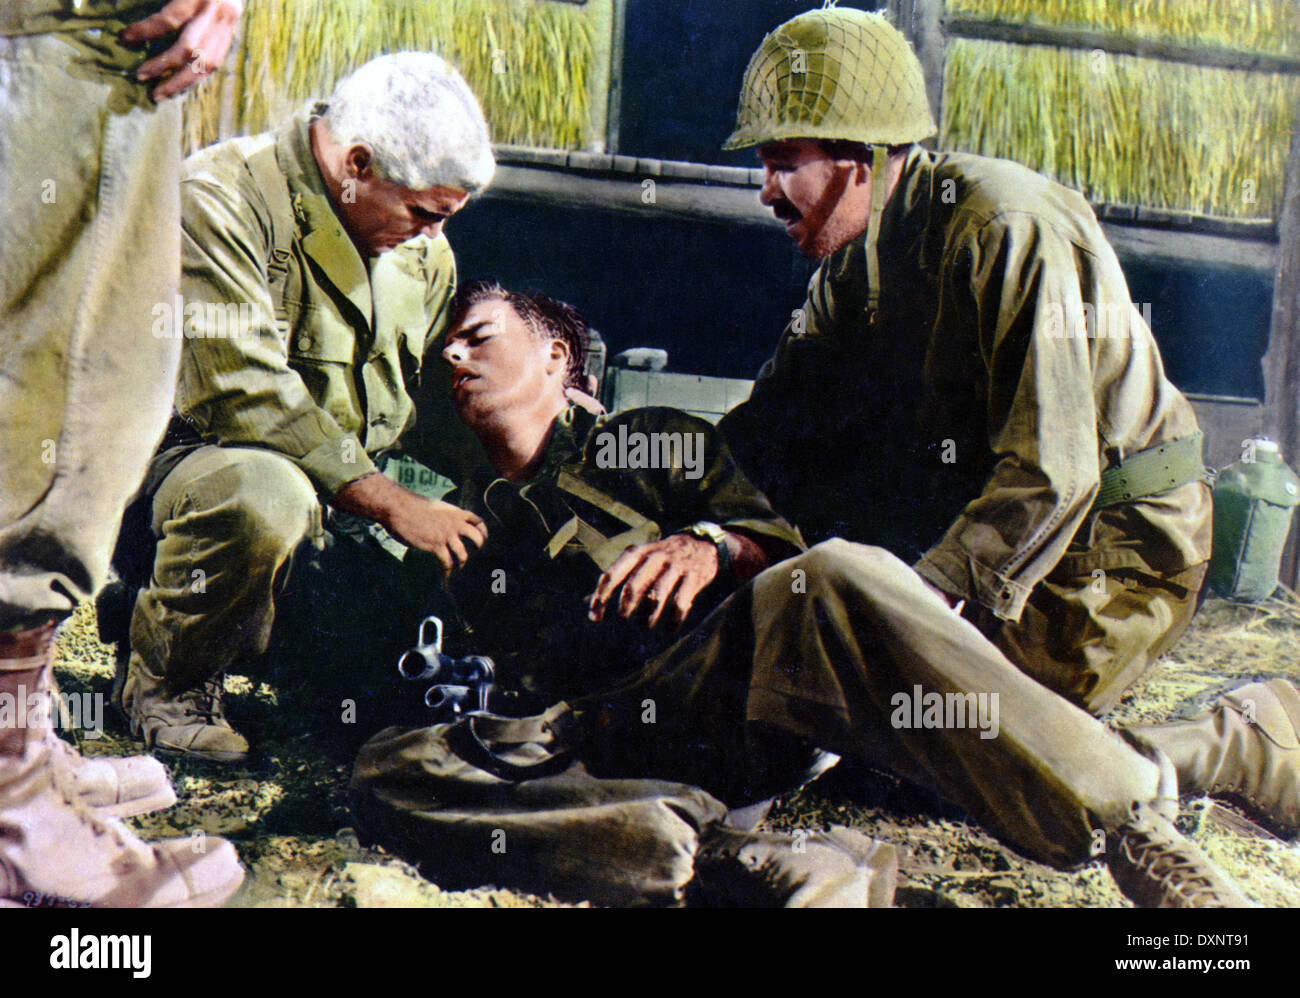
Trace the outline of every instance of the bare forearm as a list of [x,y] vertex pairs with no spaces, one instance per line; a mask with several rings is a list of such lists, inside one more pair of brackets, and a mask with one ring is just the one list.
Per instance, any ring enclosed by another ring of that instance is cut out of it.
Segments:
[[487,535],[486,527],[476,514],[444,502],[431,501],[403,487],[380,473],[376,472],[351,481],[336,493],[330,504],[342,511],[375,520],[396,538],[411,547],[433,554],[448,573],[465,562],[471,549],[482,545]]
[[376,471],[367,474],[347,484],[335,494],[330,504],[341,511],[371,519],[382,524],[386,522],[394,504],[406,495],[415,495],[383,474]]

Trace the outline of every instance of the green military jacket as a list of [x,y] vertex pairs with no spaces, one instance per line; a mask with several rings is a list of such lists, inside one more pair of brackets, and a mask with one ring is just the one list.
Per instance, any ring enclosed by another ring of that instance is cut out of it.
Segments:
[[879,238],[879,310],[869,310],[864,236],[823,260],[750,397],[720,424],[739,463],[812,541],[835,535],[891,548],[947,594],[980,603],[1002,619],[1017,620],[1032,588],[1056,569],[1074,577],[1122,566],[1169,574],[1209,559],[1209,492],[1200,482],[1096,512],[1091,510],[1102,469],[1126,455],[1197,432],[1192,406],[1166,379],[1157,346],[1130,296],[1121,267],[1083,197],[1015,163],[962,154],[934,154],[914,146],[884,211]]
[[[177,328],[178,307],[161,316],[154,335],[184,335],[176,408],[210,442],[271,448],[296,462],[326,497],[375,468],[373,456],[394,446],[416,419],[409,387],[419,377],[426,354],[443,332],[456,279],[453,252],[445,238],[417,238],[367,262],[359,255],[335,213],[311,151],[307,115],[299,115],[275,133],[226,141],[187,159],[182,186],[182,328]],[[464,434],[442,413],[448,432]]]
[[[520,484],[487,475],[466,481],[450,499],[484,516],[489,539],[448,582],[466,630],[461,650],[492,655],[505,686],[551,697],[573,697],[595,691],[641,667],[647,659],[686,632],[736,586],[733,578],[721,577],[697,598],[694,611],[679,631],[662,624],[654,632],[609,613],[601,624],[589,623],[584,598],[593,591],[602,572],[629,546],[651,542],[702,521],[750,535],[780,556],[793,555],[804,546],[798,532],[778,515],[732,460],[715,426],[667,407],[638,409],[600,418],[572,405],[557,420],[541,469],[529,482]],[[631,448],[618,449],[619,440],[636,442],[636,434],[662,442],[665,434],[693,435],[693,456],[674,469],[663,460],[642,462]]]
[[[142,19],[156,12],[165,4],[167,0],[4,0],[0,5],[0,35],[44,33],[58,31],[79,31],[101,27],[111,28]],[[138,49],[133,53],[137,62],[142,61]]]

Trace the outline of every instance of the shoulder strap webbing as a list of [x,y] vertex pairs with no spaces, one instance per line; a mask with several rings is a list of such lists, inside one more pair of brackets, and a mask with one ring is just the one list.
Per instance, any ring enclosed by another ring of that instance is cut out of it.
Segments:
[[643,544],[659,539],[662,533],[658,524],[567,471],[561,470],[557,476],[556,487],[584,501],[627,525],[629,529],[608,538],[589,524],[576,517],[562,528],[552,540],[560,542],[547,548],[552,558],[569,539],[575,539],[602,571],[606,570],[627,547]]
[[633,528],[640,528],[649,522],[648,518],[603,492],[584,482],[568,471],[562,470],[557,474],[556,487],[560,490],[572,494]]

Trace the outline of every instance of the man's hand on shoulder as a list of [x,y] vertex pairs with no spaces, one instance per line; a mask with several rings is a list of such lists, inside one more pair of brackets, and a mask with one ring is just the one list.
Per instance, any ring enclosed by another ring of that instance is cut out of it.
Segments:
[[141,81],[161,79],[161,83],[150,92],[154,100],[161,101],[182,92],[214,72],[224,61],[243,9],[244,0],[172,0],[155,14],[126,27],[119,36],[127,43],[144,42],[176,34],[176,41],[165,51],[141,65],[136,72],[136,78]]
[[671,609],[670,617],[675,627],[679,627],[689,614],[695,599],[717,576],[719,565],[718,549],[712,541],[690,534],[674,534],[657,541],[628,548],[599,579],[595,591],[588,597],[589,619],[598,622],[603,619],[610,600],[621,586],[617,614],[626,620],[642,608],[649,613],[648,626],[656,626],[666,610]]
[[445,502],[430,500],[407,489],[381,474],[376,472],[349,483],[335,495],[332,505],[341,510],[375,520],[403,543],[433,555],[447,574],[465,563],[469,555],[468,542],[480,548],[487,538],[487,527],[478,515]]
[[566,387],[565,392],[566,400],[576,405],[595,416],[605,415],[606,411],[604,407],[595,396],[596,386],[596,379],[588,374],[585,385],[585,390],[575,387]]

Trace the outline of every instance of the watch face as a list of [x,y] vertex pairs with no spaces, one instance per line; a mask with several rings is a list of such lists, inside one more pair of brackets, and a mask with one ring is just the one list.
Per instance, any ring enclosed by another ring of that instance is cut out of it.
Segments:
[[688,533],[720,543],[724,542],[724,536],[725,532],[719,525],[711,523],[697,523],[686,529]]

